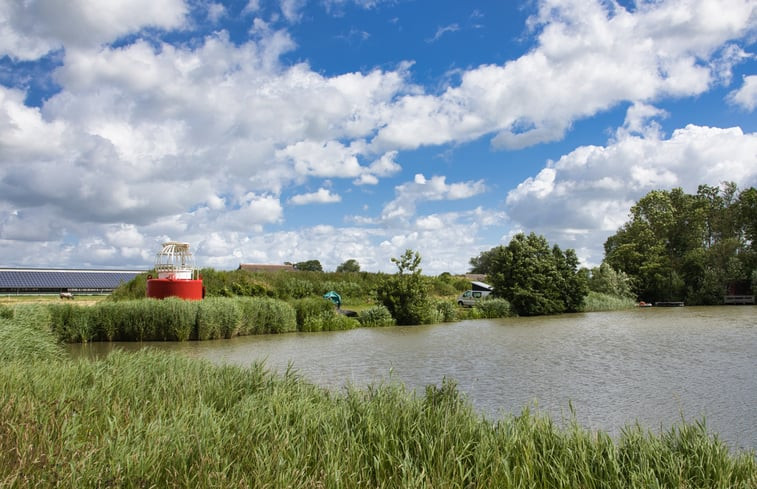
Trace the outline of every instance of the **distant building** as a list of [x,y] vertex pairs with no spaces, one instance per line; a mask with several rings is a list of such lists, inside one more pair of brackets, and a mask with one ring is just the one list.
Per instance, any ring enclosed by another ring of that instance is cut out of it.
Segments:
[[0,294],[12,294],[16,295],[31,294],[57,294],[61,292],[91,294],[106,294],[110,293],[121,284],[132,280],[145,270],[83,270],[61,269],[0,268]]
[[485,274],[465,274],[464,276],[467,280],[471,281],[475,281],[482,282],[487,279],[487,275]]
[[244,270],[254,272],[264,272],[287,271],[294,271],[296,270],[292,264],[277,265],[269,264],[240,264],[238,270]]

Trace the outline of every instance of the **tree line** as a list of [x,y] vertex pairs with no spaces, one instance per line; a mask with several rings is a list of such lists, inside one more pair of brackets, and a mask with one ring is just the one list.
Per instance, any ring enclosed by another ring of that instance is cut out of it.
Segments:
[[551,314],[581,310],[583,300],[590,291],[617,297],[630,297],[648,302],[681,301],[693,305],[723,304],[724,295],[751,295],[757,286],[757,191],[753,186],[740,192],[735,183],[725,183],[721,186],[700,185],[696,194],[687,194],[680,188],[650,191],[631,208],[628,221],[604,243],[605,256],[601,265],[591,269],[579,268],[575,252],[570,249],[563,251],[556,245],[551,247],[545,238],[534,234],[517,234],[507,246],[501,245],[470,259],[471,273],[486,274],[494,289],[494,294],[510,301],[514,311],[521,315]]

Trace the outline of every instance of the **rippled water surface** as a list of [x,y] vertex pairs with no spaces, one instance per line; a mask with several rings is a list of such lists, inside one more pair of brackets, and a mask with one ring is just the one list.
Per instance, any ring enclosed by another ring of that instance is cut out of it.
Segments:
[[[268,367],[281,372],[291,364],[305,379],[337,390],[346,384],[363,385],[391,378],[413,388],[440,383],[444,377],[455,379],[472,404],[489,418],[522,411],[523,407],[536,405],[557,419],[569,415],[571,404],[581,425],[617,434],[623,426],[636,420],[656,432],[681,420],[706,419],[707,427],[735,447],[757,449],[757,308],[750,306],[719,307],[650,308],[619,312],[580,314],[551,317],[466,321],[441,325],[363,329],[344,332],[314,333],[259,336],[207,342],[151,343],[150,345],[221,363],[245,365],[264,360]],[[139,348],[138,344],[120,343],[111,345],[97,344],[74,348],[76,353],[97,354],[115,346],[126,349]]]

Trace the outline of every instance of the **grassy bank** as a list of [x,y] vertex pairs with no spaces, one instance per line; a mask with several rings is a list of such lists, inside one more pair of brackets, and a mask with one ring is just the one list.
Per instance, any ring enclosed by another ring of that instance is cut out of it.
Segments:
[[657,436],[630,425],[617,440],[572,424],[563,429],[544,416],[527,412],[492,422],[477,415],[451,382],[445,381],[415,396],[398,385],[383,385],[334,393],[311,385],[291,374],[276,377],[257,364],[248,369],[214,366],[206,362],[148,350],[131,354],[117,352],[97,361],[65,359],[51,334],[31,335],[17,320],[0,319],[0,487],[272,487],[385,488],[478,487],[517,488],[547,487],[584,488],[753,488],[757,482],[757,467],[753,454],[734,454],[699,424],[683,425]]

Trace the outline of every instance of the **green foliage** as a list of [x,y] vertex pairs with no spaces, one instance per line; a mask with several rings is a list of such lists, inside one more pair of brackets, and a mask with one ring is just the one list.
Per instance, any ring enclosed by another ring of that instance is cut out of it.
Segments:
[[378,305],[360,312],[358,318],[361,325],[365,327],[375,327],[392,326],[396,324],[389,310],[384,305]]
[[308,261],[299,262],[294,264],[294,269],[301,271],[322,272],[323,270],[322,266],[319,260],[306,260]]
[[624,297],[596,292],[592,290],[588,294],[584,301],[583,312],[613,311],[618,310],[633,308],[636,304],[635,300],[628,297]]
[[[62,360],[65,354],[56,337],[49,327],[49,315],[43,306],[37,305],[16,306],[14,309],[8,308],[12,314],[5,312],[0,316],[0,362],[4,365],[10,362],[19,361],[28,362],[33,361],[50,362]],[[0,391],[4,390],[0,385]]]
[[457,312],[458,308],[455,302],[451,300],[434,300],[433,304],[437,314],[437,322],[449,322],[456,321],[458,318]]
[[588,290],[585,276],[578,271],[578,260],[574,251],[569,249],[564,252],[556,245],[551,248],[545,238],[532,233],[527,236],[521,233],[514,237],[508,245],[494,248],[490,257],[491,269],[489,276],[496,296],[506,299],[516,314],[527,316],[579,311]]
[[[115,352],[96,361],[51,361],[47,358],[16,357],[0,369],[0,479],[6,487],[184,487],[211,488],[243,487],[412,488],[648,488],[752,488],[757,477],[757,464],[753,452],[733,452],[701,423],[683,424],[657,435],[632,424],[615,437],[581,428],[575,421],[561,424],[527,410],[491,422],[477,414],[449,378],[416,394],[394,383],[336,392],[316,387],[290,374],[276,377],[257,363],[249,368],[222,366],[147,349],[136,353]],[[0,352],[8,351],[4,325],[0,322]]]
[[244,335],[253,334],[260,334],[293,332],[297,330],[296,314],[294,308],[289,304],[279,300],[268,298],[240,298],[237,302],[241,316],[240,334]]
[[588,286],[590,290],[598,293],[614,296],[621,298],[635,298],[631,278],[624,272],[618,272],[604,261],[600,266],[591,269],[588,281]]
[[473,307],[476,311],[475,316],[478,318],[500,318],[509,317],[513,315],[510,304],[506,299],[493,297],[495,298],[490,297],[476,302]]
[[306,324],[315,320],[308,318],[319,318],[325,314],[336,314],[333,303],[322,298],[307,298],[294,301],[291,303],[296,313],[297,327],[298,331],[306,331],[308,327],[314,327]]
[[747,289],[751,273],[757,268],[757,250],[754,243],[757,209],[757,190],[750,188],[740,193],[734,183],[725,183],[720,187],[700,186],[696,195],[685,194],[680,187],[669,191],[658,190],[648,193],[632,207],[630,220],[605,242],[605,261],[614,269],[625,273],[632,278],[635,295],[648,302],[671,300],[681,300],[689,304],[719,304],[729,289]]
[[338,313],[332,303],[322,298],[318,299],[314,298],[307,298],[298,300],[293,302],[293,306],[296,312],[297,324],[298,331],[305,332],[331,331],[352,329],[360,325],[357,320]]
[[331,310],[317,314],[306,316],[303,321],[300,331],[305,332],[338,331],[353,329],[361,325],[357,319],[348,317]]
[[140,299],[146,297],[146,286],[148,274],[149,275],[156,277],[154,270],[149,272],[139,274],[133,279],[120,285],[108,296],[108,300],[112,301],[116,301]]
[[493,260],[504,251],[504,246],[500,245],[487,251],[482,251],[478,257],[474,257],[469,260],[469,264],[471,265],[470,273],[475,274],[484,274],[488,275],[494,271],[494,266]]
[[238,306],[236,301],[220,298],[207,298],[198,302],[197,319],[197,339],[202,340],[224,338],[230,338],[237,335],[241,326],[242,314]]
[[341,273],[355,273],[360,272],[360,266],[356,259],[349,259],[341,264],[336,268],[336,272]]
[[284,282],[282,287],[277,290],[279,297],[284,298],[301,299],[315,294],[315,286],[311,281],[293,278]]
[[437,316],[435,309],[429,298],[420,267],[421,257],[419,253],[408,249],[400,258],[392,258],[392,262],[397,265],[398,271],[395,275],[387,277],[376,289],[376,300],[387,308],[398,325],[412,325],[433,323]]

